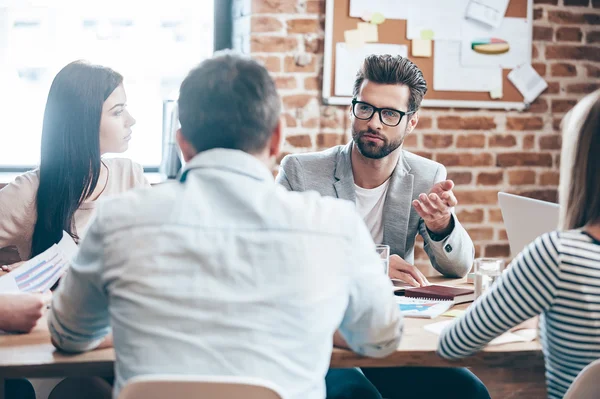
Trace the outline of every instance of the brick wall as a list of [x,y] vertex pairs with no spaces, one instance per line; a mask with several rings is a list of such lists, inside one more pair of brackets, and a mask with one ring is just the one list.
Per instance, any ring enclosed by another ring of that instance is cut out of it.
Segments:
[[[600,0],[534,0],[533,66],[549,83],[549,89],[525,113],[469,109],[424,109],[417,129],[406,141],[405,148],[444,164],[457,185],[456,192],[460,204],[457,208],[458,215],[475,242],[477,256],[509,256],[508,242],[497,203],[497,191],[507,191],[556,202],[561,141],[559,126],[562,117],[582,96],[600,87]],[[275,79],[283,101],[286,130],[285,154],[318,150],[349,141],[348,107],[322,106],[320,99],[323,54],[324,0],[234,0],[234,48],[242,50],[265,63]],[[417,250],[417,263],[426,268],[426,257],[422,250]]]

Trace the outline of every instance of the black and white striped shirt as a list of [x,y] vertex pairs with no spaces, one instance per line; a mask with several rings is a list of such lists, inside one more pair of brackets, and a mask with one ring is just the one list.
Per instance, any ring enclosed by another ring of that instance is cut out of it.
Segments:
[[533,316],[540,314],[540,337],[545,358],[547,387],[549,398],[562,398],[577,375],[585,366],[600,357],[600,242],[581,230],[545,234],[534,241],[514,260],[510,267],[486,294],[476,301],[460,319],[442,333],[438,354],[445,358],[452,359],[465,357],[479,350],[495,337]]

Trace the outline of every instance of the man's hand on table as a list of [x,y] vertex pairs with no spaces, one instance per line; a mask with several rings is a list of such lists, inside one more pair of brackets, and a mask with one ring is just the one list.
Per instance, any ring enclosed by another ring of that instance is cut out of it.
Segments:
[[395,253],[389,257],[389,276],[391,279],[395,279],[403,281],[413,286],[417,287],[430,285],[426,277],[419,271],[417,267],[408,263]]

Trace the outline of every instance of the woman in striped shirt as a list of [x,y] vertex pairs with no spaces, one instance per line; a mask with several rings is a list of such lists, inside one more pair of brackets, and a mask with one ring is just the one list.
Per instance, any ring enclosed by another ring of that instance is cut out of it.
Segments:
[[600,357],[600,90],[582,99],[563,121],[563,140],[561,174],[559,197],[561,205],[560,231],[545,234],[538,238],[519,254],[508,269],[487,293],[482,297],[455,323],[444,331],[440,338],[439,355],[447,359],[456,359],[468,356],[480,350],[494,338],[527,319],[540,315],[540,335],[545,359],[548,394],[549,398],[562,398],[579,372],[587,365]]

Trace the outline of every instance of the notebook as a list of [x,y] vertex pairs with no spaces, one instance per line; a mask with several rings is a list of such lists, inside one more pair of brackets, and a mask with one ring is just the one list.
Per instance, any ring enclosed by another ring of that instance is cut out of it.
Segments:
[[449,309],[454,305],[454,301],[435,300],[401,297],[396,297],[396,301],[403,316],[413,318],[422,318],[431,319],[436,317],[447,311]]
[[452,301],[456,304],[474,301],[474,290],[467,288],[460,288],[442,285],[430,285],[430,286],[411,288],[405,290],[405,296],[415,298],[434,299]]

